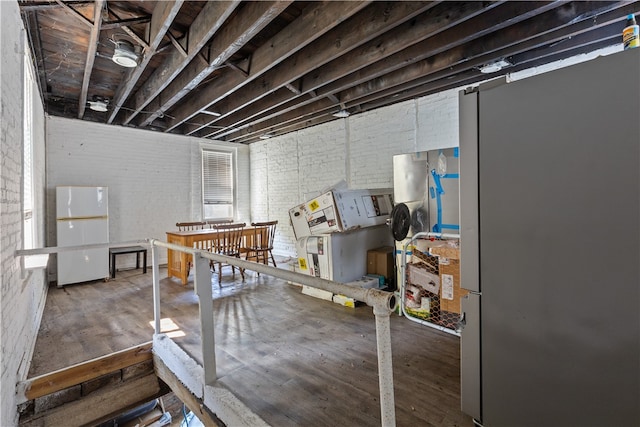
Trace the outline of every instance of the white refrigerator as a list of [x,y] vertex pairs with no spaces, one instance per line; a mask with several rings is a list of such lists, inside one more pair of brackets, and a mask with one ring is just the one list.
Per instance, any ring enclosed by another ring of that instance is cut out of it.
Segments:
[[[61,186],[56,189],[57,246],[61,247],[105,243],[109,243],[108,208],[108,187]],[[84,282],[101,279],[109,277],[109,266],[108,247],[104,248],[59,252],[57,256],[57,286],[61,287],[68,284]]]

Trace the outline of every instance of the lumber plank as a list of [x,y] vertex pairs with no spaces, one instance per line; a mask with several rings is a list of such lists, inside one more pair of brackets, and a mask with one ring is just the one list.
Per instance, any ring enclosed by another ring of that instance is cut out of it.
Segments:
[[151,374],[98,390],[78,400],[70,402],[20,422],[20,427],[43,426],[76,426],[97,424],[154,399],[166,393],[155,374]]
[[25,401],[41,397],[101,376],[123,368],[137,364],[152,359],[151,348],[152,350],[152,342],[149,342],[104,356],[97,358],[46,374],[26,380],[19,385],[19,389],[24,388],[24,393]]

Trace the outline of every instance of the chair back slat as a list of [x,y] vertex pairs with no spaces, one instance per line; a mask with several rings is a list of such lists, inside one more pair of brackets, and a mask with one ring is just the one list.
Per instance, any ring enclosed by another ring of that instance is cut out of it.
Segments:
[[255,222],[251,224],[254,228],[252,247],[259,250],[273,250],[273,243],[275,235],[275,232],[278,221],[269,221],[267,222]]
[[225,224],[229,224],[233,223],[233,219],[224,219],[222,220],[210,220],[206,221],[206,223],[209,227],[213,229],[217,225]]
[[219,224],[212,227],[217,230],[216,244],[213,251],[217,253],[229,256],[239,256],[242,245],[243,237],[243,230],[247,223],[232,223],[230,224]]
[[207,224],[207,222],[179,222],[175,224],[179,231],[187,231],[200,230],[204,229]]

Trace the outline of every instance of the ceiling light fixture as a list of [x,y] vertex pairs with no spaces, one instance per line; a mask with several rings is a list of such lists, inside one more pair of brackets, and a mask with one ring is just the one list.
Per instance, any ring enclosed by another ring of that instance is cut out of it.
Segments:
[[333,114],[332,113],[333,117],[341,118],[345,118],[350,116],[350,112],[345,109],[342,109]]
[[107,110],[108,100],[96,100],[94,101],[88,101],[89,105],[89,108],[94,111],[102,112],[106,112]]
[[137,66],[140,59],[138,53],[135,52],[135,49],[132,43],[126,40],[120,40],[115,42],[116,46],[112,59],[115,63],[124,67],[132,68]]
[[499,71],[506,67],[513,65],[505,59],[500,59],[502,60],[495,61],[484,65],[479,68],[480,72],[486,74],[494,73]]
[[265,140],[263,139],[268,139],[274,136],[274,135],[270,133],[266,133],[261,135],[260,134],[259,138]]

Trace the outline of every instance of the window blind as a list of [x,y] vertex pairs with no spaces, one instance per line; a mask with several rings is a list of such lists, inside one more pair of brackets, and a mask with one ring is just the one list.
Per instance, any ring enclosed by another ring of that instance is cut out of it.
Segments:
[[204,150],[202,154],[203,164],[203,201],[205,205],[210,204],[233,204],[233,187],[232,164],[232,154],[225,152],[208,151]]

